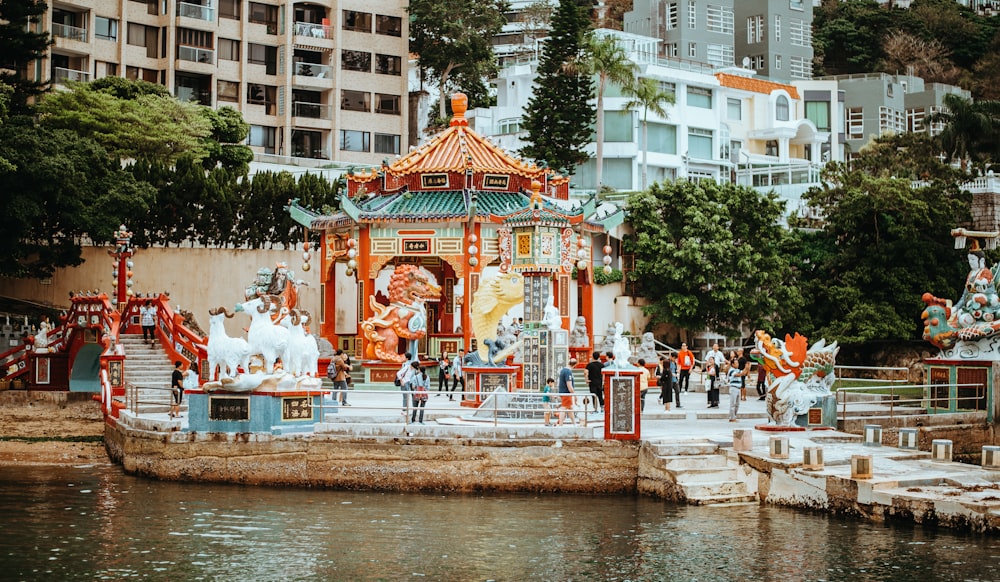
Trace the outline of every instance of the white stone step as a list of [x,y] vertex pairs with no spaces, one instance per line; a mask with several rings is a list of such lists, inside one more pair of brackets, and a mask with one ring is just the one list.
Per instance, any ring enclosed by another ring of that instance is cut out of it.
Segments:
[[704,506],[722,506],[742,504],[759,504],[759,500],[757,496],[753,494],[730,494],[728,495],[690,496],[687,497],[688,504]]
[[726,468],[730,466],[728,460],[724,455],[714,454],[708,455],[667,455],[658,457],[662,463],[662,467],[673,472],[678,472],[690,469],[717,468]]
[[662,443],[651,442],[650,445],[657,456],[675,456],[698,455],[711,455],[719,451],[719,445],[708,441],[690,441],[686,442],[680,442]]
[[688,500],[696,499],[721,498],[732,496],[747,496],[756,497],[747,491],[745,484],[741,481],[729,480],[711,481],[684,483],[680,484]]

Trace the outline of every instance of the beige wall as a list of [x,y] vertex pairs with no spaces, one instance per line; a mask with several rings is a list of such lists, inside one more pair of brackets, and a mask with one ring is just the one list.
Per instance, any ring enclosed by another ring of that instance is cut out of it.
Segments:
[[[251,250],[154,248],[138,250],[133,258],[134,290],[138,293],[169,292],[172,306],[191,311],[202,328],[208,332],[208,309],[223,305],[232,311],[236,303],[244,300],[244,289],[254,281],[257,270],[261,267],[272,269],[279,260],[285,262],[296,280],[303,280],[308,284],[299,288],[299,307],[308,310],[318,321],[320,313],[319,263],[317,256],[312,258],[310,272],[302,272],[302,250]],[[51,277],[51,284],[42,284],[36,279],[16,279],[0,278],[0,295],[63,307],[69,307],[69,293],[94,289],[113,295],[113,259],[106,254],[109,247],[84,247],[83,252],[85,263],[79,267],[60,269]],[[250,323],[247,316],[238,315],[227,322],[227,332],[232,336],[243,335],[242,330]]]

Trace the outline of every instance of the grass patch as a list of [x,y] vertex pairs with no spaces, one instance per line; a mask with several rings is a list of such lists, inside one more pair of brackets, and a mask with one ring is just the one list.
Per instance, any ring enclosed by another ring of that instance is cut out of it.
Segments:
[[93,443],[103,443],[103,436],[99,435],[91,436],[59,436],[29,437],[19,437],[15,436],[7,437],[0,437],[0,441],[17,442],[70,442]]

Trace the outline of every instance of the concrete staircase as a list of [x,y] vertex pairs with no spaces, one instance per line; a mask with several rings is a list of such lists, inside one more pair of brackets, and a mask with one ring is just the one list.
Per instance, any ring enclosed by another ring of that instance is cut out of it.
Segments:
[[693,442],[648,443],[639,454],[646,456],[640,465],[639,486],[640,491],[695,505],[723,505],[758,502],[756,485],[741,469],[736,454],[721,448],[717,443],[706,441],[691,441]]
[[[138,413],[168,413],[171,401],[170,388],[171,375],[174,368],[165,351],[159,343],[149,344],[144,343],[141,334],[122,334],[118,342],[124,347],[126,358],[124,368],[124,379],[126,383],[138,388]],[[188,402],[184,400],[181,407],[181,413],[186,412]]]

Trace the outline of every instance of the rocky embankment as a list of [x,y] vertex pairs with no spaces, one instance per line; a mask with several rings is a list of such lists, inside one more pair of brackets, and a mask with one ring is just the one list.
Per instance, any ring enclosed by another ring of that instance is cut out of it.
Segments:
[[91,399],[89,394],[77,394],[13,391],[0,392],[0,465],[78,464],[110,463],[103,445],[104,424],[99,405]]

